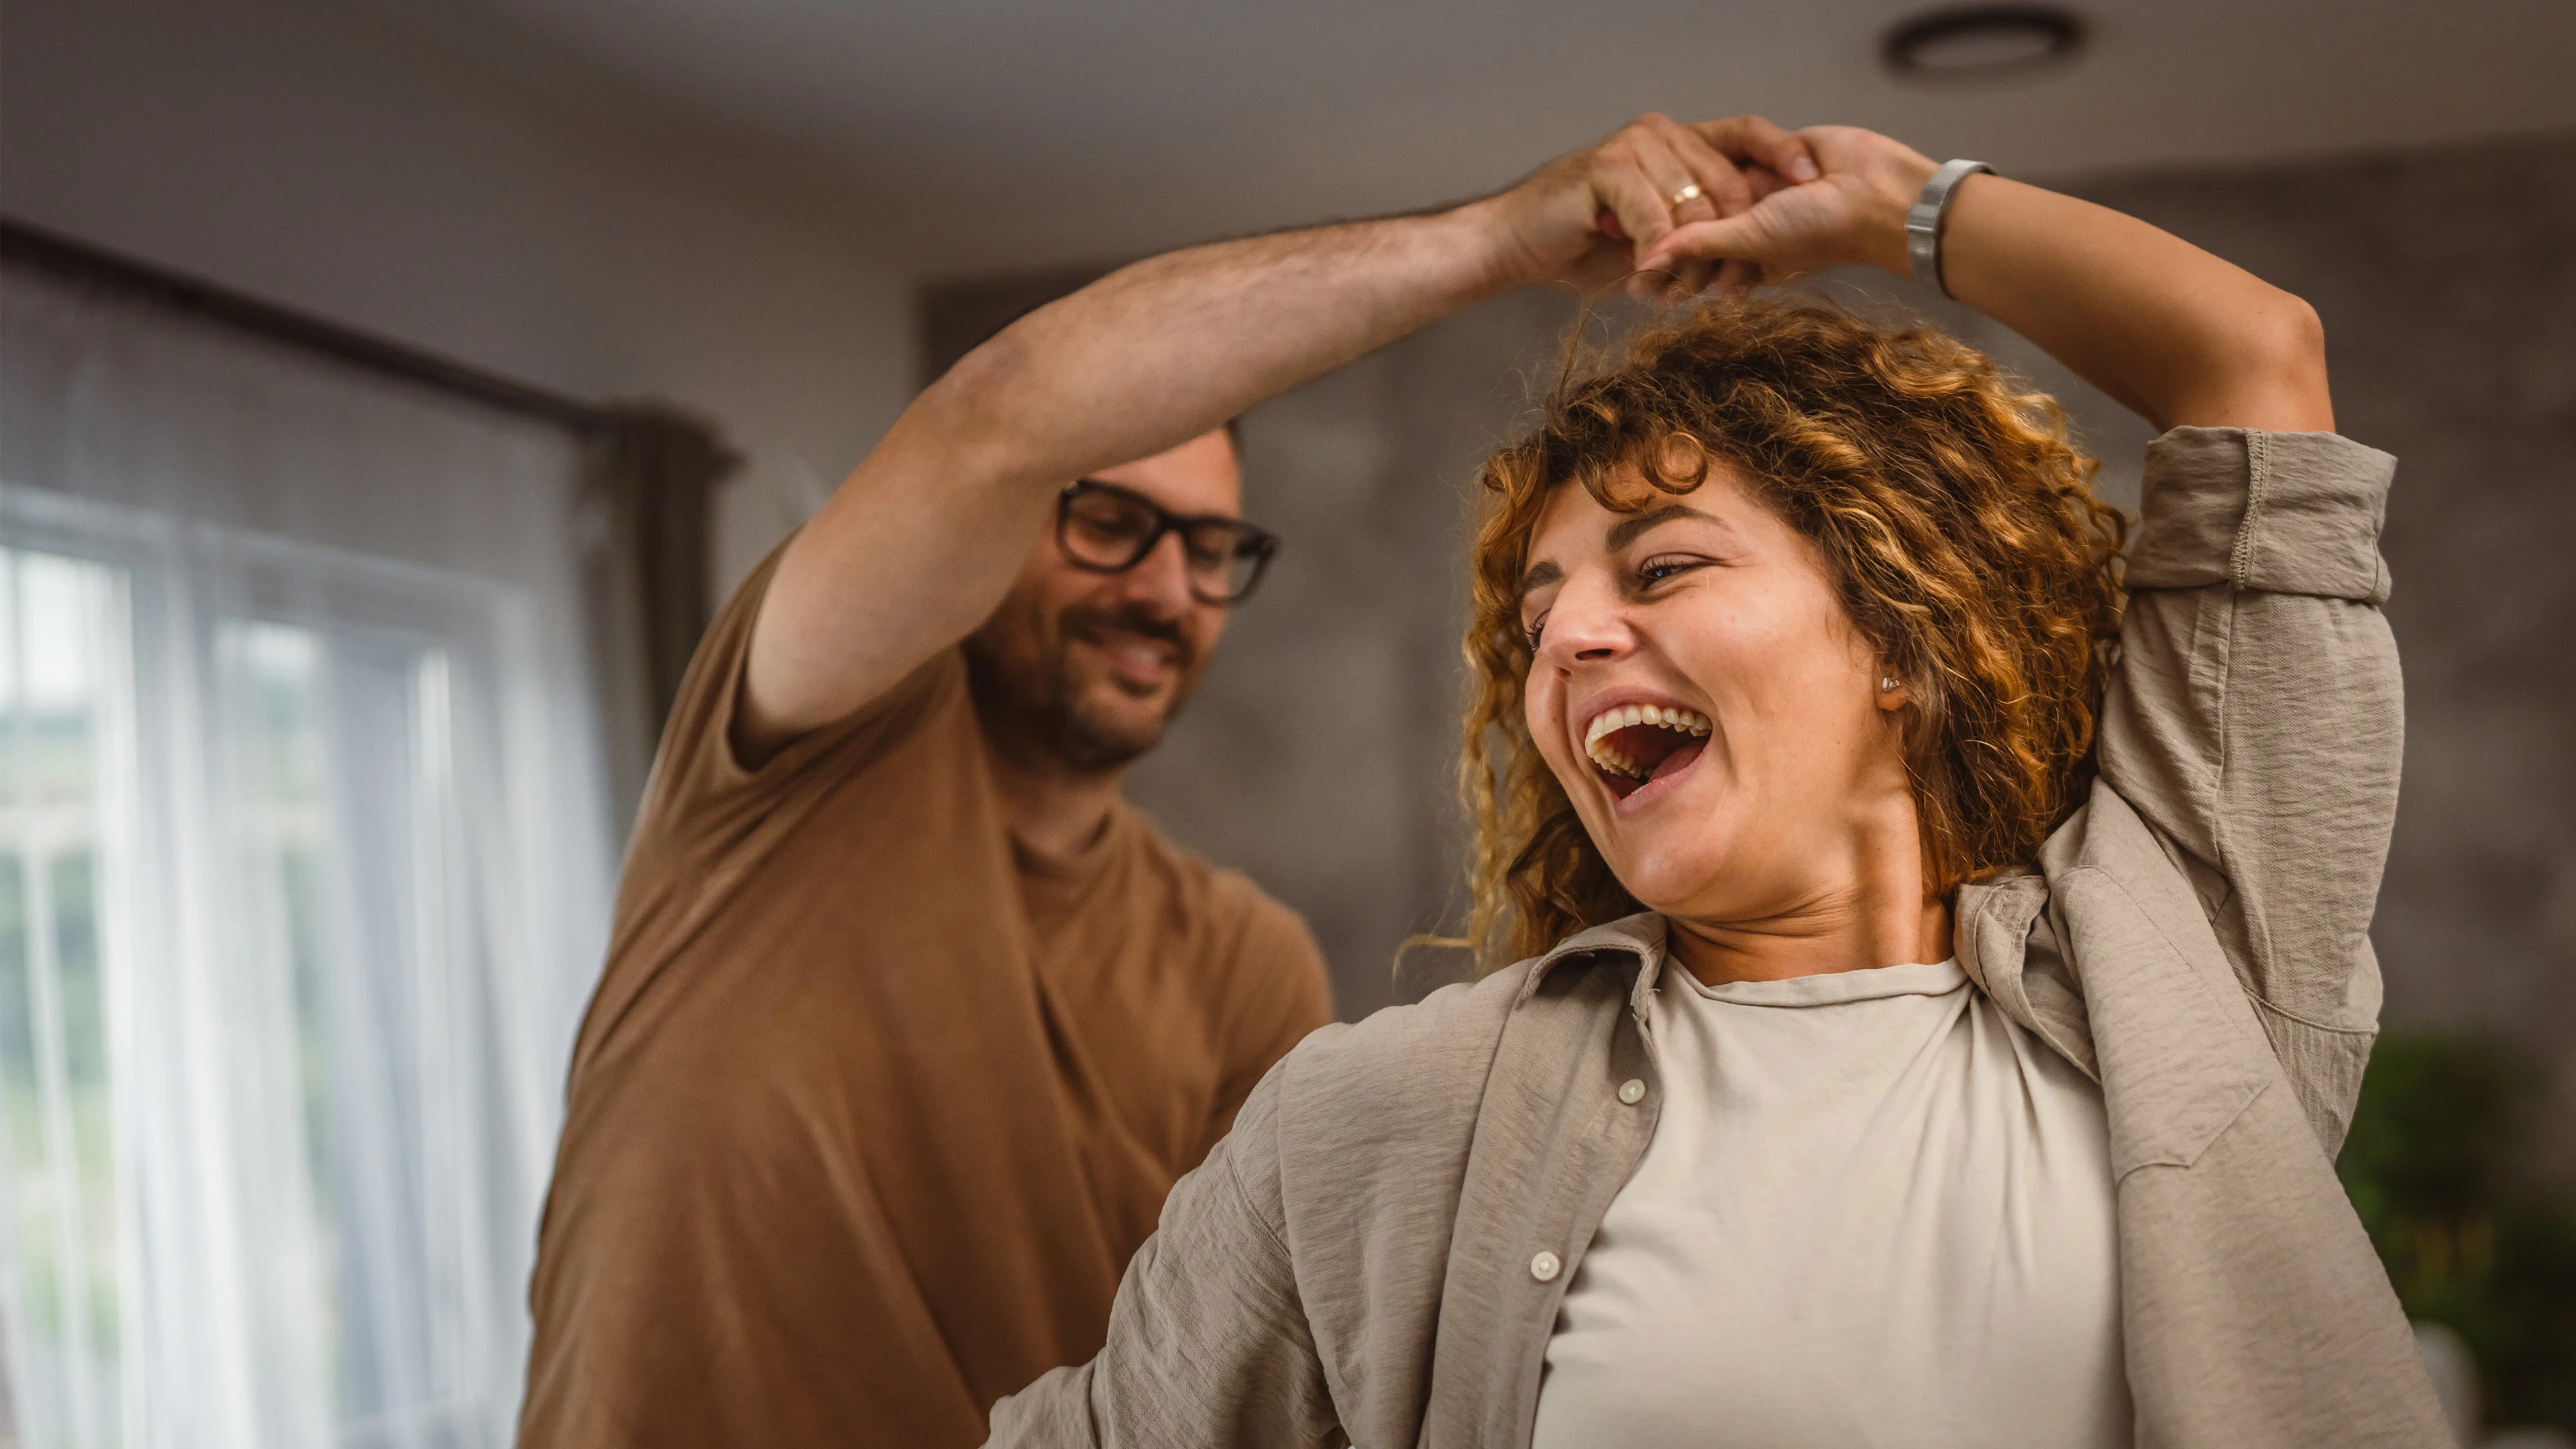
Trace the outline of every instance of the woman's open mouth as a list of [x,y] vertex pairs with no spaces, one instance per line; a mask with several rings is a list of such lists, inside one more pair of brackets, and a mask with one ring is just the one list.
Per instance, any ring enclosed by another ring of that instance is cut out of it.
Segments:
[[1712,727],[1708,717],[1691,710],[1645,704],[1635,704],[1609,708],[1594,718],[1585,730],[1584,747],[1595,771],[1615,798],[1623,800],[1652,784],[1679,774],[1699,758]]

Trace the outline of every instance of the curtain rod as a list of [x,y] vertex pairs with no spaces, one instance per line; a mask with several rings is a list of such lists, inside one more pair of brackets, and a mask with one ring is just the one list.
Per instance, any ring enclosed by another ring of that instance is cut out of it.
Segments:
[[0,261],[46,272],[72,282],[99,286],[374,372],[550,422],[587,436],[609,424],[609,413],[601,407],[488,372],[397,342],[154,266],[0,214]]

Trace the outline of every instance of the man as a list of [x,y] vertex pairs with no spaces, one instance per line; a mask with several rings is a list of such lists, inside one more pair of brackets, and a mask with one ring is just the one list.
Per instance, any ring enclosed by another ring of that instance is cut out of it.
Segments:
[[1533,281],[1606,282],[1676,225],[1744,210],[1769,173],[1728,159],[1806,164],[1794,140],[1756,121],[1689,128],[1652,115],[1493,198],[1430,215],[1224,243],[1139,263],[1023,319],[971,354],[916,401],[811,522],[754,574],[709,633],[676,708],[627,867],[609,964],[576,1049],[571,1100],[532,1293],[537,1329],[521,1441],[528,1446],[974,1444],[993,1400],[1098,1349],[1118,1280],[1173,1180],[1206,1153],[1260,1073],[1327,1013],[1323,975],[1303,928],[1244,882],[1173,851],[1118,796],[1120,770],[1159,736],[1269,552],[1266,535],[1239,523],[1235,458],[1222,423],[1256,402],[1471,303]]

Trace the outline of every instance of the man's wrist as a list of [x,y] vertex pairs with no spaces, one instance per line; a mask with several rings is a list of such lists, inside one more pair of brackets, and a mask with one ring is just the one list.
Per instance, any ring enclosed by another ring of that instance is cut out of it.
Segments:
[[1475,282],[1471,284],[1479,295],[1499,295],[1547,280],[1543,259],[1534,256],[1522,238],[1511,211],[1511,190],[1473,200],[1423,218],[1447,234],[1446,243],[1459,249]]

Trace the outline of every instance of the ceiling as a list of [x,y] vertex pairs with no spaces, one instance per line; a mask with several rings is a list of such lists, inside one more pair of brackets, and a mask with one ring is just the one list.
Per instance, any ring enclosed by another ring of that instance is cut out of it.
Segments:
[[2001,83],[1931,86],[1892,79],[1876,63],[1877,37],[1921,6],[1905,1],[1500,0],[1485,4],[1350,0],[1254,5],[1165,0],[915,0],[364,0],[506,65],[519,81],[695,136],[749,168],[788,180],[900,262],[928,275],[959,275],[1129,255],[1213,235],[1410,208],[1491,188],[1649,108],[1691,118],[1751,110],[1794,125],[1835,120],[1886,129],[1934,155],[1973,155],[2024,176],[2246,160],[2576,128],[2576,5],[2563,0],[2342,0],[2082,0],[2093,41],[2072,67]]

